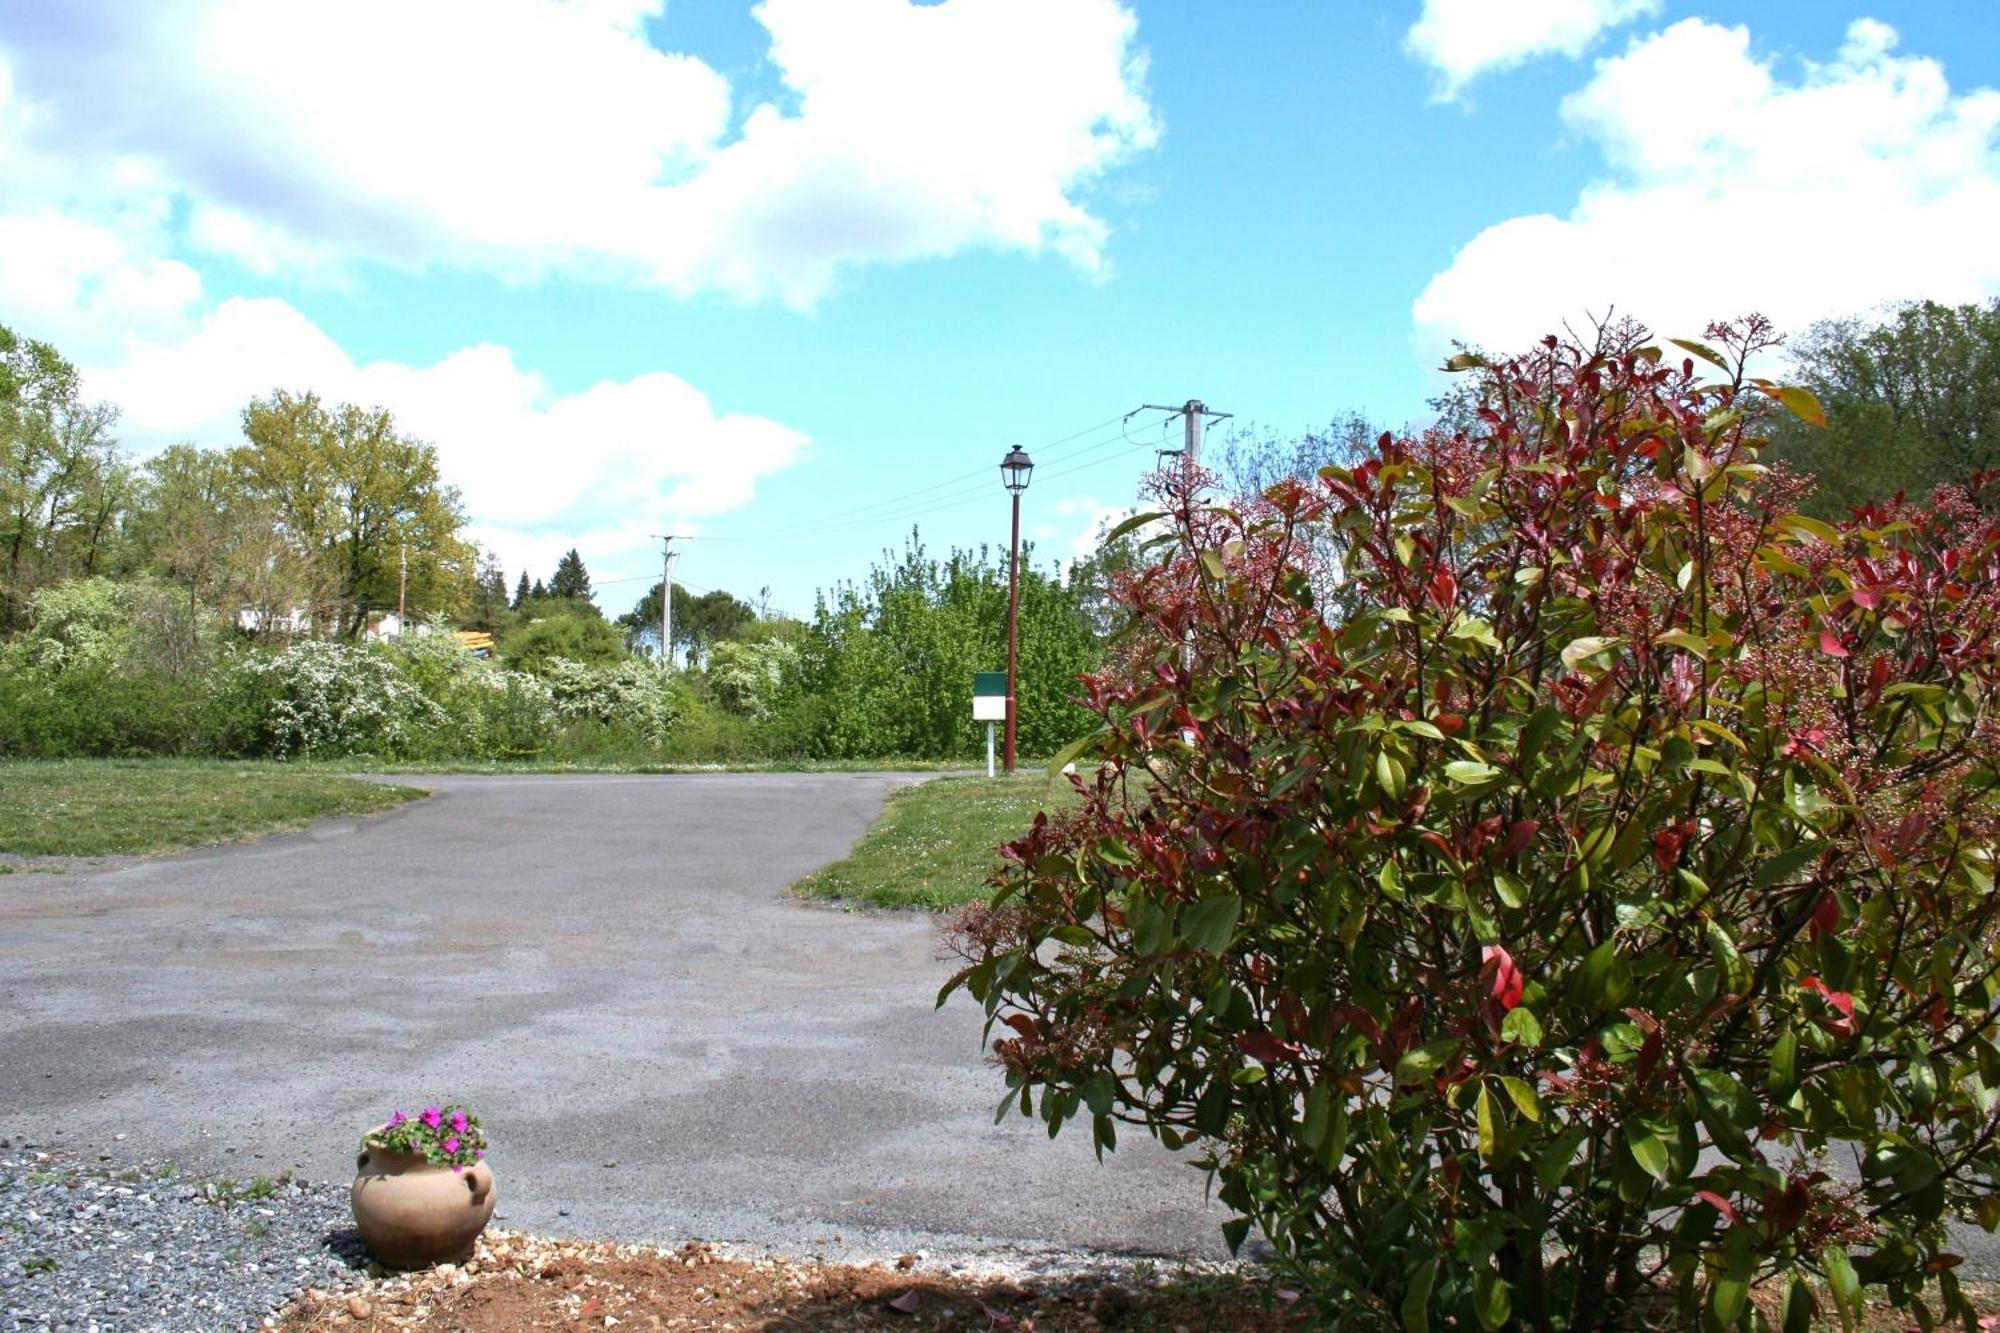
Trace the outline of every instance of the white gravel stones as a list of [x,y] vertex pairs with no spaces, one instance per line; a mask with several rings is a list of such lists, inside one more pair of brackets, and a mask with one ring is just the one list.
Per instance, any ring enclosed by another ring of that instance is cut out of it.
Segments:
[[259,1328],[265,1317],[307,1286],[335,1289],[359,1284],[365,1259],[342,1186],[262,1181],[190,1181],[163,1167],[90,1166],[52,1153],[0,1143],[0,1333],[208,1333]]

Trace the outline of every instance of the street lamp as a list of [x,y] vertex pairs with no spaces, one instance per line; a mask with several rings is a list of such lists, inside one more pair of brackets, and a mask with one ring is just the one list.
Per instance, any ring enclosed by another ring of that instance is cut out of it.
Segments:
[[1028,486],[1034,465],[1028,454],[1016,444],[1000,463],[1004,486],[1012,499],[1012,533],[1010,543],[1010,590],[1008,632],[1008,655],[1004,758],[1004,771],[1011,775],[1016,767],[1018,632],[1019,588],[1020,511],[1021,495]]

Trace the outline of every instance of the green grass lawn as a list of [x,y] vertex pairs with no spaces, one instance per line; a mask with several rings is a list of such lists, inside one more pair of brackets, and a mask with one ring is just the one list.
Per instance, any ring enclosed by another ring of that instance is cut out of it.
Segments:
[[802,879],[792,890],[803,897],[853,899],[884,907],[950,908],[986,895],[985,878],[998,862],[996,847],[1025,833],[1038,810],[1066,808],[1077,799],[1066,779],[1052,779],[1039,767],[1008,778],[963,777],[938,779],[892,793],[882,816],[848,856]]
[[274,765],[165,760],[49,762],[15,761],[0,763],[0,853],[30,856],[151,854],[299,827],[319,818],[358,814],[395,806],[425,794],[417,788],[373,783],[334,773]]

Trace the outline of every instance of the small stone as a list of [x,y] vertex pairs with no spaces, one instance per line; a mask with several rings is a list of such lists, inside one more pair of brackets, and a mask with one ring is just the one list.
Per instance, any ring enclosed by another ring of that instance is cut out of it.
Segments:
[[615,1160],[607,1160],[602,1163],[602,1166],[607,1169],[615,1168],[620,1164]]
[[358,1320],[364,1320],[370,1318],[373,1312],[373,1308],[370,1302],[359,1295],[349,1298],[347,1305],[347,1311],[349,1315]]
[[907,1271],[913,1268],[917,1262],[917,1255],[910,1253],[904,1253],[896,1259],[896,1266],[898,1270]]

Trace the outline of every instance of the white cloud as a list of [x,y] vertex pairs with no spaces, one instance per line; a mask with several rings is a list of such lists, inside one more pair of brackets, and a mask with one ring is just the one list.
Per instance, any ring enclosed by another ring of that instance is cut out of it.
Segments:
[[1895,54],[1895,31],[1872,19],[1856,21],[1837,57],[1789,80],[1752,54],[1749,31],[1690,19],[1633,43],[1625,54],[1598,62],[1593,79],[1562,104],[1564,124],[1599,147],[1611,170],[1587,186],[1568,214],[1515,217],[1481,231],[1428,285],[1414,306],[1417,341],[1428,356],[1454,338],[1506,351],[1613,305],[1667,335],[1696,335],[1708,321],[1762,310],[1784,329],[1902,299],[1978,300],[2000,291],[2000,92],[1985,88],[1954,95],[1937,60]]
[[717,412],[702,393],[675,375],[655,372],[561,396],[499,346],[474,345],[423,367],[384,361],[359,364],[310,320],[282,300],[231,299],[216,308],[184,339],[141,344],[118,367],[88,371],[90,390],[121,405],[126,440],[144,449],[182,438],[219,446],[240,440],[239,413],[249,399],[281,387],[391,409],[401,429],[437,446],[443,475],[461,488],[475,535],[511,568],[552,568],[554,555],[576,544],[592,562],[632,555],[664,521],[685,526],[748,502],[758,481],[793,462],[808,442],[803,434],[766,418]]
[[120,164],[137,164],[187,217],[186,242],[268,273],[338,259],[468,267],[522,278],[557,271],[810,306],[847,265],[948,255],[972,247],[1059,252],[1087,273],[1102,268],[1106,225],[1080,202],[1079,191],[1157,138],[1133,16],[1118,0],[764,0],[756,6],[784,100],[750,107],[736,129],[728,81],[696,56],[656,50],[646,27],[672,38],[662,0],[442,0],[422,5],[370,0],[274,5],[257,0],[188,0],[139,6],[83,0],[0,16],[0,122],[0,213],[44,204],[104,224],[93,183]]
[[1556,54],[1578,58],[1604,30],[1659,12],[1661,0],[1429,0],[1405,38],[1406,51],[1431,65],[1439,75],[1438,100],[1456,99],[1467,83],[1484,72],[1513,68],[1535,57]]

